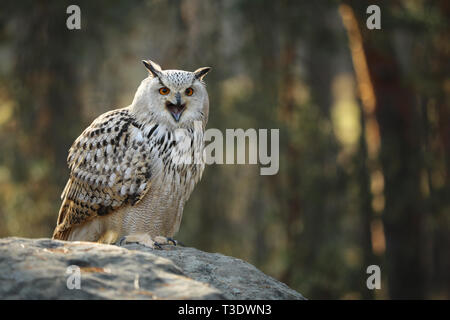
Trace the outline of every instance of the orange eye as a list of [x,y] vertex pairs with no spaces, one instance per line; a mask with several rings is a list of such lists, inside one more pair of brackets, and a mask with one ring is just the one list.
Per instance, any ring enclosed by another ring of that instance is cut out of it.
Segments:
[[187,96],[191,96],[193,94],[194,90],[191,88],[187,88],[185,92],[185,93]]
[[159,93],[162,95],[167,95],[170,91],[171,90],[166,87],[163,87],[159,89]]

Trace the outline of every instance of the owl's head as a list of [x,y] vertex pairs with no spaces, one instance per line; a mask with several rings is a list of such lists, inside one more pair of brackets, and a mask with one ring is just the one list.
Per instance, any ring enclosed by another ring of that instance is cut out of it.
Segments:
[[147,116],[158,122],[174,128],[183,127],[191,127],[194,121],[201,121],[206,125],[209,109],[209,102],[207,93],[203,78],[209,71],[209,67],[200,68],[193,72],[178,70],[164,70],[157,64],[150,60],[144,60],[142,61],[149,72],[149,77],[143,80],[137,91],[133,102],[133,106],[138,113],[143,117]]

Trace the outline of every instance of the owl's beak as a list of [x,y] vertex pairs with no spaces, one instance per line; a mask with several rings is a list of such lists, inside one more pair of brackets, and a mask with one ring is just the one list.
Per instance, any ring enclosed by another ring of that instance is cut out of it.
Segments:
[[178,122],[185,108],[185,104],[181,104],[178,100],[176,104],[169,102],[170,101],[166,102],[166,106],[169,111],[175,120],[177,122]]

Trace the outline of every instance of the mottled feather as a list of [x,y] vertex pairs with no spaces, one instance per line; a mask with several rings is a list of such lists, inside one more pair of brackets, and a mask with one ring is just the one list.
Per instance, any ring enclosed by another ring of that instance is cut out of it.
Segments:
[[152,161],[155,157],[155,151],[152,147],[150,136],[155,133],[157,125],[152,126],[150,135],[144,138],[141,124],[136,121],[127,109],[119,109],[106,113],[99,117],[79,136],[70,149],[68,157],[68,165],[70,169],[70,178],[61,196],[63,201],[57,221],[58,225],[54,233],[54,237],[64,239],[64,232],[68,230],[73,226],[87,221],[97,216],[105,215],[126,204],[134,205],[140,201],[150,187],[152,174]]

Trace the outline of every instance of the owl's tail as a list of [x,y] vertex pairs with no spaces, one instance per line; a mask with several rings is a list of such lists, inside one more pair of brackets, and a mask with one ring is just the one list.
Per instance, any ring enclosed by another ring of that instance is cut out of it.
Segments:
[[65,198],[60,208],[57,221],[57,224],[54,230],[53,234],[52,239],[61,240],[67,240],[71,230],[71,228],[67,228],[64,218],[67,216],[68,211],[70,211],[70,201],[66,199]]
[[62,230],[62,226],[64,219],[64,218],[67,214],[67,198],[66,198],[68,191],[69,191],[72,184],[72,180],[70,179],[69,179],[61,195],[61,198],[63,201],[59,211],[57,220],[57,224],[53,232],[53,234],[52,239],[65,240],[67,240],[68,234],[69,233]]

